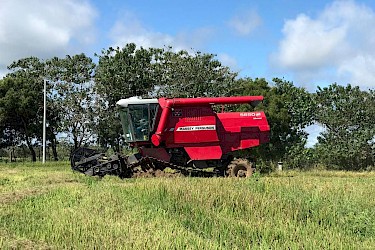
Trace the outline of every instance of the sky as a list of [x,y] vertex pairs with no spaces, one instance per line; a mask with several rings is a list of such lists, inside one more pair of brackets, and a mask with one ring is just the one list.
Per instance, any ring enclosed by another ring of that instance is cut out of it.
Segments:
[[144,48],[171,46],[176,50],[198,51],[215,54],[222,63],[240,74],[240,77],[263,78],[270,80],[274,77],[283,78],[311,91],[316,90],[316,86],[326,86],[332,83],[359,85],[362,89],[375,88],[375,33],[375,1],[366,0],[310,1],[275,0],[249,1],[242,0],[230,1],[207,0],[203,1],[191,0],[187,1],[169,0],[151,1],[139,0],[133,1],[124,0],[0,0],[0,77],[6,74],[6,66],[15,60],[30,56],[35,56],[44,59],[56,56],[63,57],[68,54],[84,53],[91,57],[111,46],[123,46],[131,41]]
[[5,76],[7,66],[15,60],[31,56],[47,59],[55,56],[62,57],[79,53],[83,53],[95,59],[94,54],[113,46],[121,47],[128,43],[133,42],[145,48],[171,46],[176,50],[198,51],[215,54],[222,64],[239,73],[239,77],[264,78],[271,81],[273,77],[282,78],[314,92],[317,86],[323,87],[335,82],[342,85],[349,83],[359,86],[363,89],[375,88],[375,1],[369,0],[303,1],[293,0],[232,1],[218,0],[191,0],[187,1],[171,0],[102,0],[0,0],[0,77]]

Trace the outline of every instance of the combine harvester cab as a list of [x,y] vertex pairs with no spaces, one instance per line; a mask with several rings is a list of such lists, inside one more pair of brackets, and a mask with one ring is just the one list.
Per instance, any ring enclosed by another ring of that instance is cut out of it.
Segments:
[[[219,109],[227,104],[250,104],[253,108],[263,100],[263,96],[243,96],[239,97],[186,98],[139,99],[135,97],[121,100],[117,102],[126,141],[132,148],[138,148],[138,153],[130,156],[115,155],[108,158],[96,152],[85,149],[78,150],[78,154],[72,153],[72,168],[81,172],[92,175],[116,174],[124,177],[128,177],[141,172],[151,172],[157,170],[163,170],[168,167],[176,170],[184,174],[191,174],[195,173],[206,174],[214,173],[220,176],[227,176],[246,177],[252,175],[254,164],[247,159],[235,159],[233,155],[234,151],[250,148],[268,142],[270,129],[265,115],[263,111],[233,112],[215,112],[214,107]],[[214,169],[208,173],[207,169]],[[82,163],[86,166],[82,169]]]

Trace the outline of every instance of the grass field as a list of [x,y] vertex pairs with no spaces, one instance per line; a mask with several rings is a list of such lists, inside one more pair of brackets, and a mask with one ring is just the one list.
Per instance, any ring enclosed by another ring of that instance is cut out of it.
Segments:
[[290,172],[246,179],[224,178],[155,178],[121,179],[114,177],[94,178],[71,172],[67,163],[63,164],[48,163],[45,167],[38,164],[0,164],[0,249],[375,249],[375,173],[332,172],[328,171]]

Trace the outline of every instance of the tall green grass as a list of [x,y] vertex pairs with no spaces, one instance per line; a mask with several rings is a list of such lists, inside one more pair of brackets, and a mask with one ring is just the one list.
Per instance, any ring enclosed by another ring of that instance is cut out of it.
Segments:
[[93,178],[74,173],[65,164],[61,166],[30,166],[0,167],[0,248],[107,249],[281,249],[375,249],[375,173],[332,172],[328,171],[288,172],[247,179],[215,178],[145,178],[121,180],[115,177]]

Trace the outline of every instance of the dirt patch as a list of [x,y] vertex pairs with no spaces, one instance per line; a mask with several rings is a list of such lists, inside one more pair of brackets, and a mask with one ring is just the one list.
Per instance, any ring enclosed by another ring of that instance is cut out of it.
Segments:
[[27,190],[9,192],[9,193],[0,194],[0,204],[6,204],[19,201],[26,197],[44,193],[47,190],[41,190],[34,188],[32,189],[25,189]]
[[18,174],[20,171],[16,169],[6,169],[2,171],[4,174]]
[[37,241],[33,241],[28,239],[22,238],[18,238],[10,234],[3,230],[0,230],[0,243],[1,241],[0,247],[4,247],[6,249],[23,249],[27,250],[32,249],[41,249],[45,250],[50,249],[54,249],[54,248],[43,242]]
[[28,197],[42,194],[46,193],[51,190],[59,187],[75,185],[80,184],[78,183],[59,183],[57,184],[52,184],[36,187],[19,190],[0,194],[0,205],[4,204],[8,204],[16,202]]
[[160,177],[172,178],[179,177],[183,177],[185,176],[181,173],[177,172],[165,172],[161,170],[150,170],[146,172],[140,172],[134,173],[133,177],[138,178],[143,178]]

